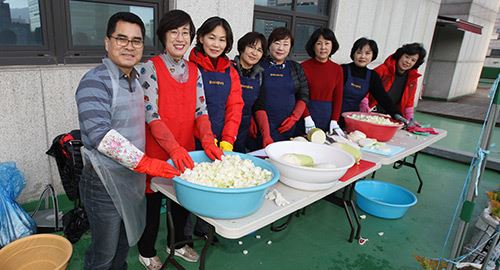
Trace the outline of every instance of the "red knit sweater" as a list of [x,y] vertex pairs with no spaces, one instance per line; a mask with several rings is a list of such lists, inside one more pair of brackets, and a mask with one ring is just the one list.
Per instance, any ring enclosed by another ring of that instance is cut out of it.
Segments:
[[[310,99],[312,101],[332,101],[332,109],[331,120],[338,120],[341,112],[343,95],[343,71],[340,65],[337,64],[330,60],[324,63],[319,62],[314,57],[301,63],[305,73],[308,83]],[[303,117],[309,116],[310,114],[307,108],[304,112]]]

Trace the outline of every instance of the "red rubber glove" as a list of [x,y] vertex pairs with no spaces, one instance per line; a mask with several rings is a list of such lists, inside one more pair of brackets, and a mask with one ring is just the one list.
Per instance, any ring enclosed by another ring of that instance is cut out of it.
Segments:
[[170,156],[176,167],[178,169],[182,172],[184,172],[186,168],[192,169],[194,166],[194,162],[190,156],[185,148],[179,146],[179,147],[172,151],[171,150]]
[[222,154],[223,156],[223,151],[216,145],[215,141],[215,137],[212,132],[211,125],[209,120],[208,115],[204,115],[197,117],[195,121],[196,129],[195,135],[198,135],[198,137],[204,150],[206,155],[212,160],[219,159],[220,161]]
[[255,119],[260,130],[262,137],[263,143],[263,147],[265,147],[270,144],[274,142],[270,134],[270,130],[268,118],[266,111],[262,110],[260,110],[255,112]]
[[153,120],[149,125],[152,134],[155,139],[162,148],[167,152],[177,168],[183,173],[186,167],[191,169],[194,167],[194,163],[192,159],[188,153],[186,149],[179,145],[174,136],[168,128],[165,123],[160,120]]
[[256,123],[254,117],[251,117],[250,125],[249,127],[249,131],[248,131],[251,138],[256,139],[258,131]]
[[295,107],[290,116],[285,119],[281,124],[277,131],[280,133],[284,133],[290,130],[296,123],[300,118],[300,117],[303,113],[306,107],[306,103],[302,100],[298,100],[295,105]]
[[143,156],[137,165],[134,169],[134,171],[145,174],[167,178],[172,178],[180,175],[180,172],[165,161],[153,158],[148,157],[147,155],[143,155]]

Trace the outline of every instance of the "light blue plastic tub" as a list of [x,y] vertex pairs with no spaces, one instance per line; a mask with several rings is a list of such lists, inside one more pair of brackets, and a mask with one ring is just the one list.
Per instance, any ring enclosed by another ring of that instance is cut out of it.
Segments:
[[417,198],[413,193],[404,188],[397,185],[376,180],[363,180],[357,182],[355,186],[356,200],[358,207],[367,213],[377,217],[388,219],[397,219],[403,217],[409,208],[417,203]]
[[[243,159],[249,159],[257,166],[272,172],[273,178],[264,184],[258,186],[246,188],[218,188],[199,185],[184,180],[179,177],[173,178],[174,182],[174,187],[178,201],[186,209],[198,215],[219,219],[234,219],[243,217],[252,214],[262,206],[267,188],[275,184],[279,178],[279,172],[275,166],[264,160],[250,155],[234,152],[225,152],[225,155],[238,155]],[[193,151],[189,153],[194,162],[204,162],[211,161],[203,151]]]

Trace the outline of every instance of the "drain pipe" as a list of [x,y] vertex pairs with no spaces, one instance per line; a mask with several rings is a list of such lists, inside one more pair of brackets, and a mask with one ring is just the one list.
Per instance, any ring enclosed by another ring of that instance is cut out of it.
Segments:
[[[472,215],[474,207],[474,201],[476,197],[476,189],[479,185],[480,179],[485,169],[486,163],[486,159],[480,165],[480,169],[474,169],[464,202],[462,208],[458,227],[451,252],[451,258],[453,259],[459,257],[463,247],[464,241]],[[476,154],[479,158],[481,149],[488,151],[490,142],[497,118],[499,114],[500,106],[500,74],[498,74],[495,83],[496,88],[492,89],[494,91],[490,94],[493,96],[492,102],[487,114],[484,131],[481,136],[480,148]],[[457,269],[455,265],[450,263],[447,268],[447,270]]]

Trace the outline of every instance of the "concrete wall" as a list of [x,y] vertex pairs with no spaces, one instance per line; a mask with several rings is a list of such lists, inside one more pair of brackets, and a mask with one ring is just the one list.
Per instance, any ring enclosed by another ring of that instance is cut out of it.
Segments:
[[[460,18],[483,27],[481,36],[470,32],[464,32],[462,40],[456,40],[460,47],[459,53],[455,60],[456,64],[452,67],[447,60],[442,60],[440,56],[436,53],[434,54],[435,58],[431,60],[433,66],[429,68],[428,72],[433,73],[432,77],[428,77],[428,81],[426,88],[425,96],[450,100],[466,95],[471,94],[475,92],[478,84],[484,60],[487,53],[489,44],[494,28],[497,13],[500,1],[496,0],[489,1],[485,0],[471,0],[467,1],[459,0],[443,0],[439,14],[452,17]],[[437,75],[434,73],[440,73],[447,78],[452,77],[451,84],[447,85],[448,81],[437,78],[433,79]],[[448,42],[444,38],[438,42]],[[443,68],[449,68],[445,72]]]
[[[54,184],[59,192],[62,192],[59,176],[53,159],[48,157],[45,153],[56,135],[79,127],[74,99],[74,92],[83,74],[95,65],[58,65],[50,66],[0,67],[0,142],[0,161],[15,161],[26,177],[27,185],[20,197],[21,202],[37,199],[44,186],[49,183]],[[427,50],[430,45],[440,1],[435,0],[402,1],[394,0],[338,0],[332,7],[331,25],[340,43],[340,50],[334,55],[334,60],[340,63],[350,62],[349,53],[353,42],[363,35],[377,40],[380,50],[379,57],[371,67],[378,65],[404,43],[413,42],[422,42]],[[253,17],[253,1],[243,0],[214,0],[209,2],[200,0],[170,0],[170,7],[185,10],[191,15],[197,28],[209,17],[217,15],[226,18],[230,23],[234,33],[235,41],[245,33],[252,29]],[[235,43],[229,57],[235,56]]]
[[494,29],[492,33],[491,38],[488,49],[488,51],[487,55],[490,56],[491,54],[491,50],[494,49],[500,49],[500,38],[499,40],[500,34],[499,35],[500,27],[500,17],[498,13],[495,22]]
[[[340,44],[340,49],[332,58],[338,63],[347,63],[352,61],[349,56],[352,45],[354,41],[361,37],[367,37],[373,39],[378,43],[379,53],[377,59],[369,66],[373,68],[380,64],[399,47],[406,43],[418,42],[423,43],[426,50],[430,48],[437,16],[441,0],[422,0],[410,1],[388,0],[360,0],[356,1],[346,0],[339,0],[336,12],[336,18],[332,24],[333,29]],[[417,102],[422,86],[422,76],[418,84],[418,91],[416,96]],[[426,63],[424,63],[419,70],[424,76]]]
[[437,25],[432,43],[432,49],[428,58],[427,74],[424,80],[426,87],[424,94],[424,96],[442,99],[447,99],[449,91],[453,82],[453,76],[455,72],[457,64],[457,60],[461,49],[461,42],[464,35],[464,31],[458,31],[453,27],[438,26]]
[[51,144],[52,139],[59,134],[78,128],[77,111],[74,99],[74,93],[80,79],[86,71],[95,65],[66,65],[62,66],[18,67],[0,67],[0,127],[0,161],[15,161],[18,167],[24,174],[27,182],[19,200],[24,201],[37,198],[47,183],[53,183],[58,191],[62,191],[60,180],[54,160],[45,154]]
[[[25,175],[27,184],[18,201],[22,202],[37,199],[44,187],[49,183],[53,184],[58,192],[63,192],[62,186],[54,159],[45,154],[51,144],[54,137],[62,133],[79,128],[74,93],[82,75],[97,64],[91,65],[73,65],[0,67],[0,140],[0,162],[9,161],[15,161],[18,167]],[[253,1],[241,0],[218,0],[209,2],[200,0],[179,0],[170,2],[170,7],[184,10],[192,16],[196,27],[200,26],[206,19],[212,16],[222,16],[230,22],[236,40],[244,34],[252,29],[253,15]],[[235,56],[236,45],[234,45],[230,57]]]

